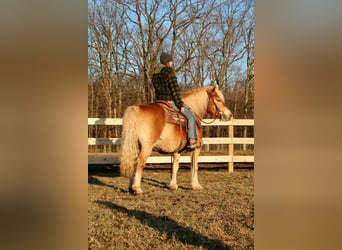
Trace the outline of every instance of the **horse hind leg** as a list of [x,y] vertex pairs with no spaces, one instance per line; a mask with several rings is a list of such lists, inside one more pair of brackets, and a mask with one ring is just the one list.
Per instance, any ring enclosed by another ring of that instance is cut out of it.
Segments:
[[169,188],[173,190],[177,190],[178,188],[176,177],[177,177],[177,173],[179,168],[179,164],[180,154],[178,153],[174,153],[173,155],[172,172],[171,180],[169,186]]
[[145,165],[146,161],[150,155],[152,151],[152,147],[150,146],[146,146],[142,147],[141,151],[138,157],[136,170],[135,175],[131,180],[130,184],[130,188],[136,195],[139,194],[143,193],[143,192],[141,188],[141,182],[142,172]]

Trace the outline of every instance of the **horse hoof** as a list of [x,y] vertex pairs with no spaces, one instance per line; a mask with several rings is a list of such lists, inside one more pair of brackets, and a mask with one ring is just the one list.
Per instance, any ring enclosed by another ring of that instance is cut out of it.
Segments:
[[195,185],[197,186],[193,186],[192,189],[195,190],[201,190],[204,188],[200,185]]
[[177,190],[178,189],[178,185],[177,184],[173,184],[171,185],[170,183],[169,188],[172,190]]
[[143,192],[141,188],[133,188],[133,193],[136,195],[142,194]]

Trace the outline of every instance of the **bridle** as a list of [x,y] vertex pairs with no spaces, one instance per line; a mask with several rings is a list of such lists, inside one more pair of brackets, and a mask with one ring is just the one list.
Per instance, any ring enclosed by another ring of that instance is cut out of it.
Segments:
[[215,101],[213,95],[209,92],[211,91],[207,91],[208,95],[208,101],[207,112],[209,113],[210,102],[212,102],[214,104],[216,112],[215,115],[215,119],[219,118],[221,119],[223,113],[224,112],[220,110]]
[[201,123],[202,122],[206,124],[210,124],[213,123],[216,119],[220,118],[221,119],[223,112],[221,111],[220,110],[214,100],[214,98],[212,94],[210,93],[210,89],[208,92],[207,90],[208,98],[207,113],[209,113],[210,102],[214,102],[213,103],[215,107],[216,112],[214,116],[213,115],[213,120],[210,122],[205,122],[205,121],[201,119]]

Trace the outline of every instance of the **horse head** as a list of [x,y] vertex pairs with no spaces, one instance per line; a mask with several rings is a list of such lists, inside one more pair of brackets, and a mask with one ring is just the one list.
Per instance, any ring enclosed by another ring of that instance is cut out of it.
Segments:
[[231,120],[232,116],[231,112],[225,104],[223,95],[218,88],[218,85],[216,85],[212,88],[207,90],[208,96],[208,105],[207,112],[216,118],[220,118],[220,120],[227,121]]

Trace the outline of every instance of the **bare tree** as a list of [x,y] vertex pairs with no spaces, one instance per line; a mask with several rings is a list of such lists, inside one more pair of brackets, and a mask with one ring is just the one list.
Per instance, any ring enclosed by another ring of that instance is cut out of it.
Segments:
[[[88,72],[92,72],[95,76],[92,76],[93,80],[96,78],[96,83],[100,84],[102,91],[105,108],[105,117],[122,117],[122,85],[125,74],[126,74],[127,66],[125,55],[125,47],[127,43],[124,39],[122,32],[123,23],[122,18],[122,13],[119,9],[117,4],[112,1],[106,0],[101,2],[93,1],[89,4],[88,10],[89,22],[88,30],[89,36],[88,42],[89,62]],[[117,127],[113,130],[110,128],[102,130],[105,137],[111,137],[114,130],[114,135],[118,135]]]
[[[244,105],[244,119],[251,118],[249,115],[249,110],[253,111],[254,104],[252,99],[254,95],[254,40],[254,22],[249,22],[248,27],[247,25],[246,30],[244,33],[244,42],[246,50],[246,69],[247,67],[246,74],[245,86]],[[247,137],[247,133],[248,127],[244,125],[244,137]],[[243,145],[243,150],[246,150],[246,144]]]
[[170,30],[164,30],[164,19],[167,14],[161,7],[161,1],[142,1],[136,0],[134,1],[128,1],[120,2],[120,4],[125,11],[124,20],[125,18],[125,31],[130,43],[129,58],[132,72],[139,87],[142,99],[141,102],[151,102],[153,99],[153,91],[151,83],[151,80],[155,61],[163,45],[163,41]]
[[[100,82],[103,89],[105,100],[107,105],[106,116],[108,117],[112,117],[112,106],[113,76],[113,67],[112,60],[113,62],[112,36],[114,31],[112,28],[112,22],[114,21],[109,18],[110,12],[107,8],[108,5],[106,1],[104,5],[98,8],[93,7],[89,16],[89,21],[90,31],[95,38],[89,46],[97,52],[97,57],[98,61],[94,63],[98,68],[101,78]],[[96,3],[94,0],[94,6]]]
[[[137,83],[141,86],[142,102],[149,102],[153,100],[154,91],[151,82],[154,68],[160,54],[164,50],[168,50],[175,59],[175,72],[184,71],[183,68],[188,67],[187,63],[195,58],[195,53],[201,54],[201,40],[205,33],[205,29],[210,25],[200,20],[206,20],[214,6],[213,2],[209,1],[199,1],[195,2],[183,0],[181,1],[176,0],[158,1],[137,1],[126,1],[122,4],[126,10],[126,30],[130,38],[132,45],[131,49],[133,64],[136,69]],[[203,29],[193,38],[191,31],[196,30],[201,22],[203,22]],[[182,50],[177,50],[182,41],[184,46]],[[196,65],[200,66],[206,62],[199,61]],[[182,38],[186,37],[189,38],[191,36],[190,41]],[[200,79],[195,79],[198,84]],[[203,87],[203,80],[201,84]]]
[[249,13],[252,7],[252,1],[240,0],[228,0],[220,2],[222,3],[216,8],[215,17],[216,20],[215,35],[212,39],[215,39],[215,46],[211,49],[211,53],[208,53],[209,59],[216,70],[215,74],[218,78],[219,86],[227,88],[230,67],[237,61],[244,57],[245,50],[241,43],[244,33],[244,27]]
[[208,53],[213,44],[211,39],[212,35],[211,31],[214,24],[213,15],[212,14],[216,6],[216,1],[200,1],[193,4],[188,11],[191,13],[193,21],[188,28],[178,40],[178,53],[179,57],[184,59],[180,63],[179,69],[183,75],[184,83],[189,85],[187,87],[203,87],[210,77],[210,65],[208,62]]

